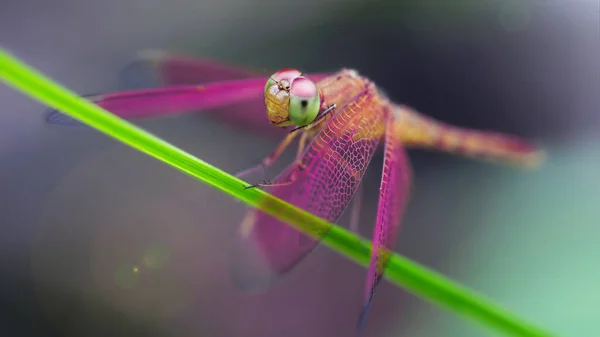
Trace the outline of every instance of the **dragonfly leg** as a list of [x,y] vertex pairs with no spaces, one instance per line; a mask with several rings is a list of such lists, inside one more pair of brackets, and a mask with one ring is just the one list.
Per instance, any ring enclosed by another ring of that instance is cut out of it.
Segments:
[[255,184],[243,187],[245,188],[243,189],[247,189],[259,187],[269,187],[284,186],[292,184],[297,178],[298,170],[294,168],[294,171],[290,174],[289,178],[285,181],[277,183],[273,183],[272,181],[268,180],[264,180]]
[[297,151],[295,164],[296,164],[298,168],[306,169],[306,165],[302,163],[302,155],[304,151],[308,137],[308,133],[304,132],[301,137],[299,143],[298,149]]
[[290,133],[285,137],[271,154],[264,158],[262,162],[259,164],[244,170],[238,172],[235,176],[239,178],[245,176],[249,174],[266,168],[273,164],[281,155],[284,151],[290,144],[296,136],[297,133],[293,132],[295,133]]
[[[301,138],[299,144],[296,160],[293,165],[295,165],[294,169],[286,180],[281,182],[274,183],[270,180],[264,180],[252,185],[246,186],[245,189],[253,188],[258,187],[265,187],[284,186],[292,184],[296,180],[300,170],[306,168],[306,165],[302,161],[301,157],[308,138],[307,133],[303,133]],[[351,175],[358,179],[360,171],[352,168],[346,160],[339,154],[335,153],[335,156],[331,158],[336,160],[336,165],[340,165],[346,169]]]
[[[244,187],[246,189],[258,187],[266,187],[283,186],[291,184],[295,181],[300,170],[306,168],[306,165],[302,163],[302,155],[308,139],[308,132],[303,132],[300,139],[295,162],[291,165],[294,165],[294,168],[292,172],[289,176],[287,180],[281,182],[275,183],[269,180],[265,180],[255,184]],[[297,131],[289,134],[297,134]],[[286,138],[291,136],[288,135]]]

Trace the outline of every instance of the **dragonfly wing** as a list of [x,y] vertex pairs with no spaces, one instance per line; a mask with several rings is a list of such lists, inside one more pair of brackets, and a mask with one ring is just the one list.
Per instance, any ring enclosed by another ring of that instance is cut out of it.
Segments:
[[[86,126],[76,119],[73,118],[68,115],[64,114],[57,110],[49,107],[44,115],[44,118],[47,123],[50,124],[65,126]],[[81,97],[85,98],[92,101],[92,102],[102,96],[98,94],[91,94],[89,95],[82,95]]]
[[[275,72],[264,68],[246,68],[213,60],[194,57],[182,54],[158,50],[148,50],[140,52],[138,59],[127,66],[121,71],[120,78],[121,85],[124,90],[147,88],[151,82],[154,86],[175,85],[191,85],[204,84],[219,81],[254,78],[262,76],[266,78]],[[321,73],[306,75],[313,80],[317,81],[330,74]]]
[[[157,50],[142,51],[137,59],[120,72],[120,86],[126,91],[112,94],[84,96],[119,116],[127,119],[180,113],[211,109],[216,110],[223,107],[223,113],[238,112],[221,118],[244,125],[244,120],[250,119],[250,125],[258,122],[265,130],[269,129],[273,134],[273,128],[264,119],[263,89],[268,75],[266,71],[252,70],[211,60],[195,58],[180,54]],[[51,124],[82,126],[80,122],[55,110],[49,110],[46,114],[46,121]],[[166,87],[159,89],[148,89],[150,87]],[[205,89],[199,94],[199,88]],[[245,79],[250,81],[235,81]]]
[[[238,103],[250,103],[252,107],[257,104],[262,104],[265,78],[260,77],[251,79],[235,80],[218,82],[206,85],[182,86],[175,86],[163,88],[137,90],[103,95],[97,95],[88,97],[92,102],[116,115],[126,119],[170,115],[203,110],[207,110],[229,106]],[[263,106],[260,114],[248,114],[243,110],[235,115],[239,124],[251,127],[261,127],[272,132],[274,128],[268,123]],[[46,122],[53,124],[72,125],[80,123],[56,110],[49,110],[46,114]]]
[[251,69],[224,63],[214,60],[196,58],[182,54],[159,50],[147,50],[139,53],[139,57],[121,71],[120,78],[120,83],[124,90],[128,90],[146,88],[150,86],[179,85],[193,85],[204,84],[219,81],[254,78],[264,76],[265,78],[271,74],[265,69]]
[[[269,135],[283,135],[282,130],[265,123],[265,111],[263,99],[263,91],[268,75],[266,69],[249,69],[212,60],[196,58],[163,51],[147,51],[141,53],[140,58],[124,68],[120,76],[121,86],[127,91],[113,94],[99,95],[90,98],[97,104],[106,108],[110,105],[110,111],[126,119],[208,110],[218,110],[212,115],[227,124],[241,127]],[[80,122],[55,110],[49,110],[46,114],[46,121],[51,124],[82,126]],[[236,90],[228,85],[236,80],[248,80],[248,82],[239,81],[241,92],[225,92],[217,89],[221,87],[230,87],[225,90]],[[181,100],[190,95],[180,95],[187,87],[192,87],[193,98],[182,107]],[[317,81],[329,75],[323,73],[306,75],[313,80]],[[205,83],[202,97],[193,90]],[[140,88],[159,87],[165,86],[168,88],[139,90]],[[247,92],[254,92],[257,94],[248,96]],[[262,79],[255,83],[256,78]]]
[[[282,199],[331,222],[336,222],[350,202],[378,145],[385,128],[385,113],[378,104],[372,104],[378,99],[370,90],[360,94],[339,110],[309,145],[302,156],[303,169],[299,169],[296,182],[288,185],[281,185],[268,188],[269,192]],[[262,212],[252,209],[248,213],[240,228],[239,242],[235,245],[234,259],[231,272],[234,280],[240,287],[251,290],[255,290],[267,287],[290,270],[299,262],[317,245],[319,240],[306,236],[288,225]],[[275,179],[275,183],[287,180],[297,167],[294,163]]]
[[[221,62],[215,60],[199,58],[177,53],[150,50],[141,52],[138,59],[123,69],[121,73],[121,86],[126,90],[145,88],[149,86],[194,85],[211,83],[217,81],[226,81],[238,79],[248,79],[262,76],[264,79],[261,88],[260,98],[253,99],[212,109],[217,110],[211,116],[228,125],[238,126],[263,134],[277,136],[283,135],[282,130],[273,127],[268,123],[264,123],[265,108],[262,91],[267,79],[274,71],[262,68],[247,68]],[[315,82],[330,74],[312,74],[306,75]]]
[[381,279],[385,268],[390,256],[393,251],[409,194],[412,176],[412,170],[400,137],[399,123],[395,122],[393,114],[389,114],[386,129],[383,170],[380,188],[377,217],[373,239],[373,251],[366,286],[365,301],[358,324],[359,332],[363,328],[366,317],[377,286]]

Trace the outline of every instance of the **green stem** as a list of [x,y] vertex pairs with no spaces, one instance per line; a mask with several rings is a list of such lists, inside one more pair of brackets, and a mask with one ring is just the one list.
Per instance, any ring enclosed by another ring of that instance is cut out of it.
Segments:
[[[348,231],[285,202],[259,189],[244,190],[245,182],[230,175],[93,104],[55,83],[40,73],[24,64],[0,48],[0,76],[6,83],[40,101],[69,115],[134,148],[158,159],[243,202],[275,217],[303,232],[314,237],[321,238],[324,244],[364,266],[368,266],[372,249],[371,243],[367,240],[358,237]],[[384,276],[393,283],[424,299],[512,336],[529,336],[544,337],[552,335],[514,315],[491,301],[408,259],[392,253]]]

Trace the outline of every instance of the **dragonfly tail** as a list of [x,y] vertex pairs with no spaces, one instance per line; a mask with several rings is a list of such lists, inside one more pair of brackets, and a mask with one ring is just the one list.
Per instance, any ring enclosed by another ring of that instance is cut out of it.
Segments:
[[544,154],[537,146],[522,138],[512,135],[489,131],[480,131],[449,125],[425,116],[406,106],[397,106],[396,110],[401,124],[400,128],[402,141],[406,146],[431,149],[489,161],[515,165],[527,168],[535,168],[543,162]]

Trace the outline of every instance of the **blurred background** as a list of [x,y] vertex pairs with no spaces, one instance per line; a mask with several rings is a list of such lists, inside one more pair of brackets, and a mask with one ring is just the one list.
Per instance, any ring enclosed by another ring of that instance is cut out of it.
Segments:
[[[408,104],[433,117],[456,125],[514,133],[538,142],[547,149],[547,163],[537,171],[527,172],[437,153],[410,151],[415,173],[415,188],[396,251],[492,298],[521,315],[564,336],[600,336],[600,114],[600,36],[598,0],[512,0],[402,1],[314,0],[292,1],[254,0],[179,0],[31,1],[3,0],[0,4],[0,45],[72,90],[84,94],[117,91],[128,86],[118,76],[140,49],[159,48],[257,68],[297,67],[307,71],[335,71],[342,67],[354,68],[380,85],[394,101]],[[353,336],[362,298],[365,270],[322,246],[292,273],[265,293],[249,294],[238,291],[227,277],[228,246],[245,210],[243,205],[175,170],[87,128],[69,128],[46,125],[41,117],[45,107],[3,85],[0,89],[0,229],[0,336],[195,336],[236,337]],[[135,123],[216,166],[232,173],[257,163],[278,143],[247,128],[232,128],[198,113]],[[439,309],[385,282],[379,288],[367,325],[367,336],[496,336],[476,324]],[[377,155],[365,179],[365,207],[361,215],[362,234],[371,237],[382,156]],[[291,150],[271,174],[293,160]]]

